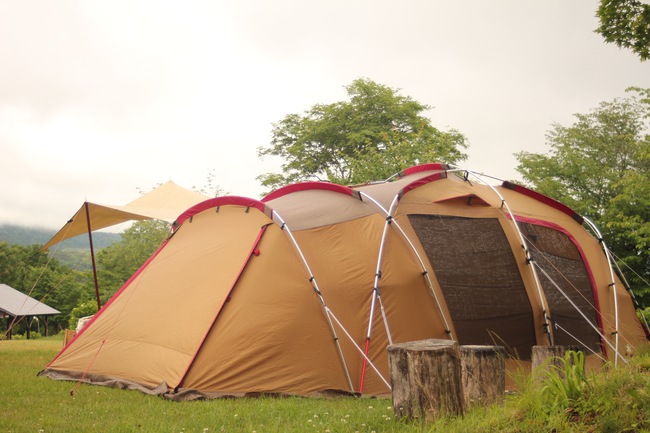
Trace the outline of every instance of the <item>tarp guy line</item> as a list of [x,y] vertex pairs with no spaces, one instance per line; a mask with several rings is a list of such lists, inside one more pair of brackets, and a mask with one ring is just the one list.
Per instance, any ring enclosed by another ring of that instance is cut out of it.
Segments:
[[[533,261],[529,251],[526,245],[525,240],[520,230],[513,214],[508,204],[505,199],[494,186],[491,185],[484,181],[480,175],[471,171],[465,171],[469,174],[473,175],[480,181],[491,189],[499,198],[502,204],[506,209],[511,218],[513,224],[520,240],[521,246],[524,250],[527,264],[531,264]],[[546,333],[549,341],[549,345],[553,347],[553,339],[548,314],[548,306],[542,292],[540,281],[534,266],[530,267],[533,276],[543,310],[544,324]]]
[[313,289],[317,295],[323,308],[339,354],[347,381],[351,391],[354,392],[354,389],[347,365],[339,340],[338,336],[331,320],[330,311],[325,302],[312,271],[299,245],[293,235],[293,234],[280,215],[274,210],[273,214],[280,222],[281,229],[287,234],[298,253],[309,275],[309,280]]
[[[620,356],[618,349],[619,345],[619,315],[618,302],[616,290],[616,285],[614,273],[611,263],[612,259],[609,253],[609,251],[601,234],[597,227],[592,221],[585,217],[584,220],[587,224],[594,232],[596,234],[600,244],[605,253],[609,269],[611,281],[610,287],[612,288],[615,313],[615,327],[614,331],[615,341],[615,351],[616,355]],[[617,357],[615,357],[615,367],[617,364]],[[626,361],[621,357],[624,362]]]

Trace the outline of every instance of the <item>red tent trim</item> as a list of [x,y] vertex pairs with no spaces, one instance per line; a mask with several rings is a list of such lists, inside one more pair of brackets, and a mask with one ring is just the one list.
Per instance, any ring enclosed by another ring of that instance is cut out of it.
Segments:
[[333,183],[318,181],[311,182],[304,182],[288,185],[280,188],[272,192],[260,200],[264,203],[292,193],[311,190],[325,190],[352,196],[355,198],[360,199],[360,193],[346,186]]
[[525,195],[550,206],[567,214],[580,224],[583,224],[584,218],[569,207],[552,198],[517,184],[512,183],[508,181],[504,181],[502,184],[503,187]]

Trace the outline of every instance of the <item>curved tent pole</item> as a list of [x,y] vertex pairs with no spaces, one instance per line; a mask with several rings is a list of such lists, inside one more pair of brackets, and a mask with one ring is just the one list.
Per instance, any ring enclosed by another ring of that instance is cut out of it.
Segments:
[[[365,376],[372,329],[372,323],[375,312],[375,305],[377,301],[379,301],[385,328],[389,344],[392,344],[392,338],[384,308],[381,299],[379,289],[379,284],[381,276],[381,268],[385,243],[388,234],[388,230],[391,223],[392,218],[389,214],[384,225],[381,238],[373,287],[370,312],[368,322],[364,353],[364,358],[361,375],[359,390],[362,394],[365,381]],[[393,205],[391,205],[392,210]]]
[[[496,188],[485,181],[481,175],[472,171],[466,170],[465,173],[472,175],[488,187],[498,196],[501,201],[502,205],[507,211],[514,226],[521,243],[521,246],[524,250],[527,264],[535,263],[526,244],[525,239],[509,206],[506,200]],[[544,296],[539,278],[539,277],[534,266],[530,266],[531,270],[540,301],[542,305],[545,331],[550,345],[554,345],[548,314],[549,309]]]
[[[617,274],[622,281],[625,288],[629,294],[633,302],[636,311],[641,309],[634,293],[631,289],[630,285],[625,276],[622,270],[616,261],[617,257],[608,247],[607,249],[612,257],[613,261],[612,265],[616,267],[617,271]],[[641,314],[643,320],[642,325],[644,325],[644,331],[648,340],[650,340],[650,325],[647,320],[645,315]]]
[[617,365],[618,356],[621,356],[618,349],[619,347],[619,311],[616,290],[616,283],[614,271],[612,265],[612,258],[601,234],[597,227],[592,221],[585,217],[583,217],[588,226],[595,233],[600,244],[606,256],[611,280],[609,287],[611,287],[613,292],[615,320],[615,328],[613,334],[615,338],[615,346],[614,350],[616,354],[614,364]]
[[400,197],[400,193],[395,196],[388,211],[372,197],[365,193],[360,192],[362,198],[366,198],[380,209],[386,216],[386,221],[382,235],[374,283],[370,314],[366,339],[366,345],[364,355],[364,363],[362,369],[361,378],[360,393],[363,388],[365,376],[367,356],[371,337],[372,327],[372,322],[374,315],[375,301],[379,301],[381,307],[382,315],[388,338],[390,344],[392,344],[392,338],[389,329],[388,321],[381,300],[379,287],[384,248],[387,237],[389,227],[393,225],[407,242],[415,255],[422,270],[422,274],[431,293],[435,301],[441,318],[445,327],[445,332],[449,335],[451,340],[455,340],[448,322],[434,288],[423,260],[411,240],[406,234],[399,224],[393,219],[393,215]]
[[286,223],[276,211],[273,211],[273,214],[280,222],[281,229],[287,234],[300,257],[309,275],[309,280],[313,289],[317,296],[325,313],[329,326],[339,354],[347,381],[351,391],[354,392],[354,388],[343,352],[340,344],[339,339],[331,319],[331,314],[333,314],[325,302],[312,271],[298,243]]
[[417,259],[422,270],[422,274],[431,293],[434,299],[445,328],[445,332],[450,336],[450,339],[455,340],[448,321],[444,313],[441,303],[436,294],[431,280],[423,260],[412,241],[407,235],[398,222],[392,218],[396,205],[400,198],[400,194],[396,195],[391,206],[390,212],[385,210],[383,207],[370,196],[362,192],[362,197],[367,198],[383,211],[387,217],[387,225],[390,220],[390,225],[395,227],[406,241]]

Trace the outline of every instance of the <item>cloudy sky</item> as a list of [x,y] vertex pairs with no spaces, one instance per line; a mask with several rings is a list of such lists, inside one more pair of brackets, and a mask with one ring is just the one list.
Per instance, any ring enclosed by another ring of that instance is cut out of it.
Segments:
[[329,103],[346,99],[345,86],[361,76],[396,89],[433,109],[427,114],[438,129],[459,129],[470,141],[468,168],[504,178],[516,178],[514,153],[521,151],[546,152],[545,134],[553,122],[571,125],[574,113],[586,113],[603,101],[625,96],[627,86],[650,87],[650,62],[641,63],[632,53],[607,44],[595,33],[597,0],[454,0],[310,0],[215,0],[174,2],[129,0],[94,1],[0,0],[0,223],[60,228],[84,201],[121,205],[137,198],[138,194],[170,179],[182,186],[202,188],[212,172],[215,183],[231,194],[258,198],[263,191],[255,177],[279,169],[279,161],[257,158],[257,147],[269,144],[272,125],[289,113],[301,113],[317,103]]

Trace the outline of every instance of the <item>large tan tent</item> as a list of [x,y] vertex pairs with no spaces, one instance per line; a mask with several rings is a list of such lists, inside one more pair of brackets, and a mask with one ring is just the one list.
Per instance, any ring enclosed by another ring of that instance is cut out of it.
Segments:
[[260,200],[225,196],[204,201],[177,217],[173,234],[41,374],[52,378],[139,389],[175,399],[268,393],[319,395],[333,392],[372,395],[391,393],[386,349],[388,344],[432,338],[454,339],[461,344],[504,345],[513,359],[527,362],[533,345],[581,345],[593,363],[624,362],[648,336],[637,319],[631,297],[613,272],[598,236],[583,228],[589,223],[560,203],[508,182],[494,187],[474,173],[434,163],[410,168],[391,181],[351,188],[318,181],[287,186]]

